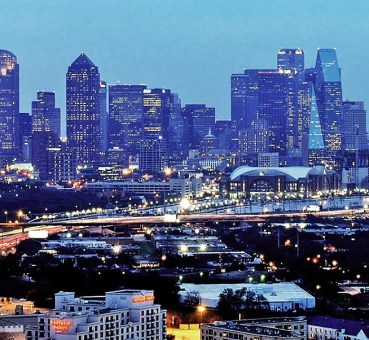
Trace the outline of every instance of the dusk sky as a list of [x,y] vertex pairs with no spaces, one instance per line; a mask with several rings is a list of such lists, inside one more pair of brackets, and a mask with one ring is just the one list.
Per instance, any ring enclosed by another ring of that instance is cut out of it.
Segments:
[[264,0],[164,0],[160,1],[96,0],[1,0],[0,48],[12,51],[18,58],[20,66],[21,110],[29,113],[31,109],[31,101],[36,99],[36,90],[51,90],[56,92],[57,103],[65,116],[65,75],[67,68],[82,51],[99,67],[101,78],[109,83],[146,83],[149,88],[164,87],[178,93],[183,103],[203,103],[216,108],[217,119],[230,118],[230,77],[232,73],[241,73],[244,68],[274,68],[276,64],[276,53],[279,48],[291,48],[300,47],[304,50],[306,67],[315,66],[316,48],[336,47],[342,74],[344,99],[364,100],[369,110],[369,0],[292,0],[286,1]]

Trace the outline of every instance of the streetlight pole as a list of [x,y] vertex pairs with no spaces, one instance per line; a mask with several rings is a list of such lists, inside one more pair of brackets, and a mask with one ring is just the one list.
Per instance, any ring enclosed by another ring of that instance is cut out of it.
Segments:
[[205,306],[201,305],[199,305],[197,309],[199,311],[200,315],[200,326],[202,323],[203,313],[204,313],[206,309]]

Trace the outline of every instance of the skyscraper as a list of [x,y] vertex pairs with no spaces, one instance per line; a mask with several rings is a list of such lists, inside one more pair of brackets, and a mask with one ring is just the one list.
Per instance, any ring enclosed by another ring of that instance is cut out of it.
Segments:
[[48,131],[53,133],[56,138],[60,138],[61,128],[61,113],[60,108],[55,108],[55,93],[51,92],[39,91],[37,94],[37,100],[32,102],[32,132]]
[[322,129],[325,146],[326,150],[337,150],[341,149],[341,130],[342,108],[342,97],[341,74],[340,68],[339,68],[335,49],[319,49],[317,55],[315,70],[315,77],[314,81],[317,103]]
[[165,141],[168,142],[170,113],[171,111],[171,102],[172,98],[170,89],[157,88],[152,89],[144,91],[144,102],[143,125],[143,137],[146,139],[155,139],[161,135]]
[[286,148],[287,164],[292,165],[307,165],[308,143],[309,116],[311,101],[311,82],[305,80],[304,57],[304,53],[302,49],[298,48],[296,49],[280,49],[277,53],[277,65],[278,71],[289,74],[290,79],[288,93],[290,99],[290,103],[287,115],[286,130]]
[[268,123],[269,139],[269,152],[279,152],[281,156],[286,156],[287,152],[288,137],[287,130],[288,117],[293,108],[293,93],[291,93],[292,81],[289,72],[274,70],[261,70],[258,72],[259,78],[259,100],[258,119],[263,119]]
[[184,160],[188,153],[188,145],[186,145],[184,136],[185,130],[184,121],[181,110],[181,102],[177,93],[171,93],[170,114],[169,120],[168,143],[168,147],[171,159],[176,160]]
[[354,101],[343,101],[343,107],[342,126],[344,127],[342,130],[342,149],[347,150],[359,150],[368,149],[368,142],[366,132],[366,111],[364,107],[364,102]]
[[143,106],[144,106],[142,126],[142,140],[140,144],[140,153],[139,166],[141,170],[156,172],[163,170],[168,164],[168,151],[169,133],[170,129],[169,125],[172,106],[172,95],[169,89],[156,88],[154,89],[144,91]]
[[115,148],[117,147],[122,150],[128,155],[137,155],[139,151],[139,142],[142,135],[143,113],[144,107],[143,103],[144,99],[144,90],[146,89],[146,85],[129,85],[116,84],[112,85],[109,85],[109,139],[109,149]]
[[31,162],[31,147],[32,125],[32,117],[28,112],[26,113],[20,113],[19,116],[19,135],[21,154],[21,161],[24,162]]
[[277,70],[290,70],[294,77],[298,78],[300,81],[304,81],[304,54],[302,49],[299,48],[295,49],[280,49],[277,53]]
[[184,108],[182,108],[182,113],[186,122],[188,138],[189,147],[193,149],[198,149],[200,145],[201,140],[208,134],[209,128],[213,131],[215,131],[215,108],[209,108],[204,104],[186,104]]
[[107,102],[107,85],[105,81],[100,81],[99,95],[100,115],[101,138],[101,150],[105,152],[108,148],[108,123]]
[[32,102],[32,151],[31,155],[32,163],[39,171],[40,179],[45,180],[50,179],[49,174],[49,168],[50,170],[48,152],[50,148],[58,147],[60,135],[60,109],[55,107],[55,92],[38,91],[37,94],[37,100]]
[[236,131],[246,128],[251,128],[251,123],[257,119],[258,105],[258,93],[259,85],[258,70],[254,69],[245,69],[243,74],[233,74],[231,77],[231,120],[236,128]]
[[78,164],[90,164],[99,161],[99,153],[101,145],[100,98],[99,94],[100,88],[100,76],[98,68],[83,52],[69,67],[66,76],[66,83],[67,87],[66,96],[67,124],[67,135],[69,146],[75,150]]
[[0,50],[0,161],[11,162],[13,158],[18,156],[19,152],[19,110],[19,67],[16,56],[11,52],[4,50]]

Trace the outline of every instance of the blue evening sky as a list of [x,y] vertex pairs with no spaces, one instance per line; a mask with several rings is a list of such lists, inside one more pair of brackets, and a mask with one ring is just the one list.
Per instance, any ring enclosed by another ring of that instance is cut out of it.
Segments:
[[99,68],[102,79],[110,83],[144,83],[151,87],[165,87],[179,93],[182,103],[203,103],[216,108],[217,119],[230,118],[230,74],[242,72],[243,68],[273,68],[276,64],[276,53],[279,48],[301,47],[305,53],[305,66],[315,65],[316,49],[320,47],[336,47],[342,74],[344,99],[365,100],[369,112],[369,68],[365,65],[369,60],[369,0],[363,0],[196,0],[58,0],[2,0],[0,8],[1,13],[0,30],[0,49],[8,49],[17,55],[21,72],[21,111],[29,112],[37,90],[52,90],[56,92],[58,106],[65,112],[65,75],[67,68],[83,50]]

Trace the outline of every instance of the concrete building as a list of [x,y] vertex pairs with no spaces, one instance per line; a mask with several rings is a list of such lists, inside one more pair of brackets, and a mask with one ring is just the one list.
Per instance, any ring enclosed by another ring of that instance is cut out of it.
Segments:
[[285,317],[281,318],[253,319],[234,321],[228,321],[224,322],[216,321],[212,324],[204,324],[200,326],[201,335],[201,339],[211,340],[222,339],[246,339],[273,340],[285,339],[288,338],[288,340],[305,340],[307,337],[307,323],[305,317]]
[[55,295],[55,309],[49,314],[39,315],[37,327],[26,329],[26,339],[31,340],[35,339],[74,340],[101,339],[114,339],[157,340],[166,339],[166,311],[161,309],[160,305],[154,304],[154,298],[153,291],[133,290],[119,290],[106,293],[104,300],[88,300],[80,298],[75,298],[74,292],[60,292]]

